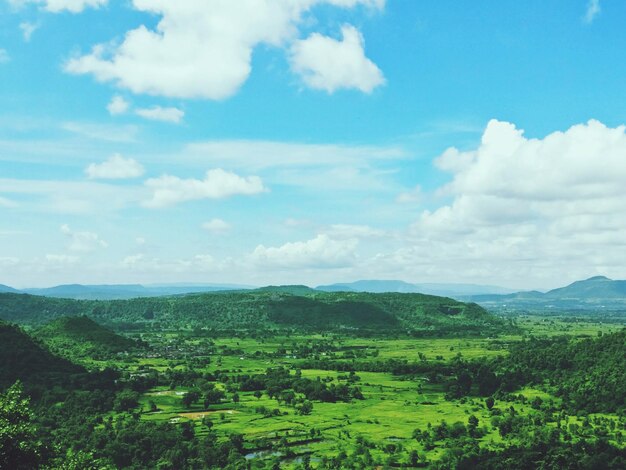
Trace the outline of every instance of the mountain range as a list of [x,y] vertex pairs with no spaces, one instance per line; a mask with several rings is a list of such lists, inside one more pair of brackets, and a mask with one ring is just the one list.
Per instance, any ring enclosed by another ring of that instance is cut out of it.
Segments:
[[[456,300],[475,302],[487,308],[556,309],[588,309],[592,308],[619,309],[626,309],[626,280],[613,280],[603,276],[596,276],[588,279],[574,282],[566,286],[545,292],[535,291],[516,291],[502,287],[489,285],[440,283],[410,283],[399,280],[361,280],[353,282],[322,285],[312,288],[305,286],[274,286],[264,287],[259,290],[278,290],[298,295],[314,292],[390,293],[418,293],[452,298]],[[238,291],[255,290],[254,286],[230,284],[171,284],[149,285],[131,284],[109,285],[88,285],[74,284],[62,285],[46,288],[29,288],[18,290],[0,283],[0,293],[23,293],[40,296],[81,300],[123,300],[137,298],[158,297],[217,292],[222,291]]]
[[[144,285],[139,284],[93,285],[69,284],[43,288],[26,288],[18,290],[8,286],[0,284],[0,292],[22,293],[50,297],[80,300],[123,300],[135,298],[168,296],[234,290],[252,290],[255,286],[232,284],[166,284]],[[322,286],[311,289],[304,286],[282,286],[281,289],[292,288],[315,290],[327,292],[358,292],[381,293],[418,293],[455,298],[463,296],[495,294],[508,294],[516,291],[496,286],[487,286],[471,284],[445,284],[429,283],[413,284],[398,280],[362,280],[350,283],[341,283]],[[270,286],[262,289],[269,289],[274,288]]]
[[626,280],[613,280],[603,276],[596,276],[588,279],[574,282],[564,287],[558,288],[545,292],[533,291],[521,292],[504,295],[484,295],[462,296],[459,300],[472,301],[488,308],[501,307],[517,308],[566,309],[626,309]]
[[0,285],[0,292],[24,293],[34,295],[59,298],[66,298],[80,300],[123,300],[135,298],[167,296],[220,291],[249,289],[253,286],[225,284],[170,284],[152,285],[130,284],[108,285],[94,285],[68,284],[45,288],[28,288],[17,290],[8,286]]

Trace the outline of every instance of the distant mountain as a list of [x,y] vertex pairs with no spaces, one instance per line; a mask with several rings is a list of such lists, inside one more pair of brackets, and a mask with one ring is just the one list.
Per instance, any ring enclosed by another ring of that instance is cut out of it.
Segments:
[[588,300],[595,299],[620,299],[626,301],[626,280],[612,280],[603,276],[596,276],[586,280],[578,281],[564,287],[551,290],[546,293],[544,297],[554,299],[584,299]]
[[4,293],[9,292],[15,293],[19,292],[18,290],[6,285],[0,284],[0,293]]
[[52,350],[69,357],[79,357],[104,358],[117,353],[129,351],[141,347],[140,343],[119,335],[85,316],[78,317],[62,317],[47,324],[35,331],[34,335],[44,341]]
[[251,289],[251,286],[222,284],[194,284],[188,285],[182,284],[142,285],[138,284],[106,285],[92,285],[70,284],[44,288],[32,288],[22,289],[21,292],[48,297],[64,298],[82,300],[120,300],[144,297],[154,297],[229,290]]
[[418,293],[456,298],[465,296],[491,294],[506,294],[513,293],[514,290],[496,286],[468,284],[421,283],[417,284],[408,283],[400,280],[361,280],[356,282],[325,285],[319,286],[315,289],[328,292],[362,292],[381,293],[388,292],[411,293]]
[[488,308],[501,307],[535,309],[610,309],[626,309],[626,280],[612,280],[603,276],[596,276],[588,279],[574,282],[564,287],[554,289],[544,293],[536,291],[522,292],[506,295],[488,295],[470,296],[464,299],[476,302]]

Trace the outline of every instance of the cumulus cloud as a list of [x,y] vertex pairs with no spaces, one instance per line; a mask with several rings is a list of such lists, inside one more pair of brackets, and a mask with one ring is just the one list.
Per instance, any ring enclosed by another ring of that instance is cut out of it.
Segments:
[[207,231],[214,234],[221,234],[225,233],[229,231],[231,227],[231,225],[223,220],[218,218],[215,218],[211,220],[202,224],[202,228]]
[[23,37],[26,42],[29,42],[31,38],[34,33],[40,26],[39,24],[35,23],[26,22],[22,22],[19,26],[22,33]]
[[13,6],[20,7],[29,4],[36,4],[41,5],[44,10],[53,13],[59,13],[65,11],[73,13],[79,13],[88,8],[99,8],[108,4],[108,0],[8,0]]
[[0,64],[6,63],[10,61],[10,57],[8,53],[5,49],[1,48],[0,49]]
[[90,179],[126,179],[139,177],[144,173],[144,169],[142,165],[132,158],[125,158],[118,154],[115,154],[105,161],[99,164],[93,163],[86,167],[85,172]]
[[452,202],[430,211],[424,211],[413,226],[411,246],[397,253],[397,260],[443,266],[452,259],[460,270],[471,265],[478,275],[489,276],[488,272],[505,273],[513,279],[520,276],[536,278],[541,275],[550,278],[605,270],[609,273],[617,261],[626,258],[626,207],[623,202],[626,185],[626,126],[610,128],[597,121],[576,125],[563,132],[554,132],[543,138],[528,139],[522,130],[510,123],[493,120],[487,126],[477,149],[467,152],[449,149],[436,162],[437,166],[450,172],[453,180],[438,191]]
[[601,10],[600,4],[600,0],[589,0],[587,5],[587,9],[584,17],[584,21],[589,24],[592,23]]
[[141,108],[136,110],[135,113],[140,116],[146,119],[167,122],[176,123],[180,123],[180,122],[184,116],[184,111],[174,107],[168,107],[155,106],[148,108]]
[[107,105],[107,111],[112,115],[118,115],[126,113],[131,105],[120,95],[115,95]]
[[[112,46],[101,44],[94,46],[91,53],[70,60],[65,66],[67,72],[77,74],[92,74],[100,82],[112,82],[133,92],[172,97],[221,100],[234,95],[251,74],[251,61],[254,48],[261,44],[287,48],[296,38],[303,15],[316,5],[325,4],[343,8],[352,8],[360,4],[373,8],[383,9],[384,0],[242,0],[235,2],[220,0],[188,0],[180,3],[167,0],[132,0],[133,7],[138,11],[159,15],[161,19],[154,30],[143,25],[127,32],[121,44]],[[355,87],[367,90],[375,86],[374,65],[362,59],[362,41],[358,33],[350,32],[341,44],[343,58],[350,61],[350,70],[368,74],[367,78],[360,77]],[[330,74],[325,66],[318,74]],[[317,70],[313,64],[307,62],[307,66]],[[308,61],[314,58],[307,54]],[[241,14],[247,11],[255,14]]]
[[254,195],[266,191],[261,179],[257,176],[242,177],[234,173],[219,169],[208,170],[203,180],[193,179],[182,179],[175,176],[167,175],[147,180],[145,185],[153,191],[152,198],[144,202],[145,207],[158,208],[170,206],[182,202],[203,199],[221,199],[236,195]]
[[91,252],[101,248],[108,248],[108,243],[100,238],[96,233],[88,232],[87,231],[77,232],[73,231],[67,224],[63,224],[60,229],[62,234],[65,235],[68,240],[68,248],[70,251],[83,252]]
[[308,241],[290,242],[278,247],[266,247],[260,244],[256,247],[251,256],[252,260],[256,263],[263,266],[282,268],[341,268],[350,266],[354,264],[356,257],[355,251],[359,241],[353,238],[342,240],[336,240],[323,233]]
[[382,72],[374,63],[365,56],[363,36],[355,27],[346,24],[342,29],[342,40],[338,40],[316,33],[303,40],[296,41],[291,48],[290,62],[292,70],[301,76],[307,86],[332,93],[340,89],[357,89],[365,93],[370,93],[385,82]]

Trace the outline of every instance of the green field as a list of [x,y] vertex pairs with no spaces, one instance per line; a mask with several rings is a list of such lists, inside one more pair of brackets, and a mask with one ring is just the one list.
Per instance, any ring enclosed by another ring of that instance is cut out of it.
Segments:
[[[310,455],[312,467],[323,458],[353,452],[357,443],[365,442],[373,459],[393,465],[408,464],[411,451],[416,451],[422,465],[438,461],[445,452],[444,441],[436,441],[425,446],[413,437],[416,429],[424,431],[444,421],[449,425],[459,422],[467,425],[469,416],[476,416],[482,435],[477,440],[479,447],[492,448],[501,444],[503,439],[493,421],[495,411],[487,409],[484,399],[477,397],[449,400],[441,384],[431,384],[425,376],[402,377],[388,372],[371,372],[355,369],[364,399],[332,403],[314,402],[312,414],[302,415],[292,406],[263,394],[259,397],[250,392],[237,392],[238,402],[233,402],[231,393],[218,405],[205,406],[199,402],[185,407],[181,397],[193,387],[156,387],[142,394],[139,403],[142,420],[177,423],[192,422],[200,437],[210,431],[205,422],[210,421],[211,430],[223,439],[234,433],[244,435],[247,461],[255,468],[264,468],[280,460],[282,468],[300,468],[303,456]],[[301,346],[332,343],[332,351],[318,353],[318,357],[332,357],[335,361],[400,360],[445,364],[460,356],[465,359],[489,358],[507,354],[507,347],[528,335],[540,337],[566,334],[578,339],[619,330],[620,325],[569,321],[527,316],[519,320],[524,334],[489,338],[442,338],[420,339],[398,338],[360,338],[335,335],[272,336],[261,338],[217,338],[211,341],[213,352],[203,359],[207,364],[193,369],[209,373],[263,374],[268,368],[283,366],[294,370],[307,358],[297,353]],[[538,412],[530,405],[536,397],[559,406],[560,400],[544,389],[525,387],[506,401],[496,401],[495,410],[514,408],[517,415],[522,416]],[[188,335],[183,339],[177,335],[142,333],[141,338],[158,346],[175,341],[183,357],[191,357],[205,339]],[[160,357],[117,365],[131,372],[146,368],[186,370],[187,360]],[[302,377],[331,384],[345,383],[347,374],[331,370],[301,369]],[[584,417],[567,416],[549,426],[581,424]],[[623,418],[614,413],[601,415],[624,426]],[[262,407],[277,414],[266,417],[259,411]],[[616,439],[617,433],[609,438],[613,444],[624,445]],[[218,381],[217,388],[227,390],[227,384]]]

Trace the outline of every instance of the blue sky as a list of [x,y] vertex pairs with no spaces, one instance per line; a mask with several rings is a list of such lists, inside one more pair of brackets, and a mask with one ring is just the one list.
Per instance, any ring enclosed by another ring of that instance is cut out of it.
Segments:
[[474,282],[521,288],[552,287],[597,273],[626,279],[626,211],[623,202],[626,185],[626,31],[626,4],[618,0],[535,1],[253,0],[227,1],[1,0],[0,5],[0,282],[19,287],[68,283],[236,282],[249,284],[342,282],[366,278],[402,279],[415,282]]

